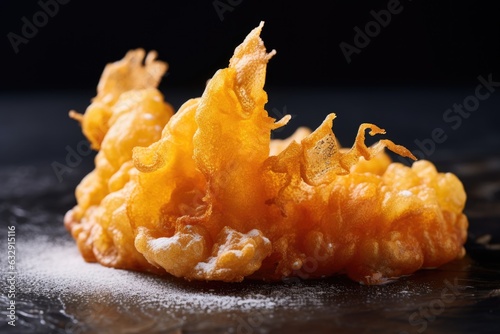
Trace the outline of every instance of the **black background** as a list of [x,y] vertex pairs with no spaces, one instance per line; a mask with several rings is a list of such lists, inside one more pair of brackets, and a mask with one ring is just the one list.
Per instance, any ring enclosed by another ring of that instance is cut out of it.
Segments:
[[[300,124],[316,128],[328,113],[336,111],[338,118],[334,131],[343,144],[351,145],[359,123],[372,122],[385,128],[390,138],[412,150],[418,149],[416,141],[428,138],[435,127],[444,127],[448,140],[436,147],[436,154],[448,149],[497,145],[500,141],[497,125],[500,94],[495,92],[456,132],[443,123],[443,112],[474,92],[480,75],[500,82],[500,13],[494,1],[456,1],[400,0],[400,13],[391,16],[391,20],[348,64],[339,46],[343,42],[353,45],[356,27],[364,30],[367,23],[374,20],[371,12],[385,10],[391,1],[260,1],[238,0],[178,1],[98,1],[71,0],[66,4],[59,4],[57,11],[16,53],[7,36],[23,34],[23,19],[32,22],[42,9],[38,1],[0,0],[0,164],[17,164],[43,159],[61,159],[83,139],[78,124],[67,117],[68,109],[83,112],[95,94],[96,86],[105,64],[121,59],[128,50],[140,47],[149,50],[158,50],[159,58],[169,63],[169,69],[159,88],[176,109],[188,98],[201,95],[206,82],[218,69],[226,67],[234,49],[261,20],[265,22],[262,37],[268,50],[276,49],[277,53],[269,62],[266,85],[270,100],[266,107],[272,117],[278,118],[287,112],[295,116],[283,132],[275,132],[274,137],[289,136]],[[43,3],[52,3],[56,0],[42,0]]]
[[[379,287],[353,285],[339,280],[305,283],[302,290],[290,285],[264,290],[259,286],[214,286],[212,294],[261,298],[272,290],[299,303],[273,310],[270,328],[282,327],[292,332],[312,332],[327,329],[360,332],[368,328],[382,331],[413,332],[420,328],[409,323],[409,317],[444,299],[445,282],[457,280],[467,288],[454,304],[447,305],[443,313],[426,322],[432,332],[493,332],[498,323],[498,251],[471,242],[479,235],[492,234],[492,245],[499,243],[500,132],[499,128],[500,86],[455,130],[443,120],[444,111],[474,95],[479,75],[500,82],[500,12],[494,4],[499,1],[401,0],[402,11],[348,63],[339,48],[341,42],[353,44],[355,26],[363,29],[373,18],[370,12],[386,9],[389,1],[281,1],[215,0],[216,5],[227,4],[232,8],[218,15],[213,1],[116,1],[72,0],[58,8],[58,12],[15,52],[7,36],[11,33],[22,34],[23,18],[31,22],[41,9],[38,0],[0,0],[0,222],[19,225],[22,256],[30,256],[30,245],[40,239],[29,239],[28,235],[47,237],[47,252],[60,252],[59,241],[70,237],[63,229],[62,216],[75,202],[73,194],[76,185],[93,167],[93,154],[78,153],[68,160],[68,153],[77,151],[84,139],[78,124],[67,117],[69,109],[83,112],[95,94],[96,86],[105,64],[122,58],[128,50],[140,47],[157,52],[171,66],[159,89],[176,108],[188,98],[201,95],[206,82],[217,69],[226,67],[234,49],[260,21],[265,21],[262,37],[268,49],[277,49],[277,55],[269,62],[266,89],[270,97],[266,110],[277,119],[287,112],[294,116],[288,127],[272,136],[286,137],[299,125],[317,127],[329,111],[338,113],[333,130],[343,144],[351,145],[360,122],[371,122],[387,129],[387,137],[415,152],[419,143],[428,142],[435,128],[441,128],[448,139],[436,144],[427,158],[435,162],[440,171],[453,171],[463,180],[469,199],[466,208],[471,224],[467,251],[477,263],[470,263],[468,258],[451,267],[434,271],[423,271],[396,284]],[[29,268],[20,272],[34,281],[20,279],[30,303],[19,304],[30,327],[57,328],[77,319],[105,319],[112,330],[134,322],[144,328],[142,306],[156,310],[149,319],[166,320],[184,311],[160,296],[171,299],[167,289],[140,296],[132,287],[130,296],[103,293],[103,286],[98,284],[89,291],[70,289],[56,281],[45,281],[53,275],[51,266],[45,274]],[[184,318],[188,332],[197,327],[223,329],[233,318],[218,313],[208,313],[204,304],[200,311],[195,306]],[[199,286],[174,282],[175,290],[200,293]],[[53,169],[54,163],[65,165],[72,171],[60,175]],[[103,310],[102,305],[110,307],[111,313],[104,312],[95,318],[89,310]],[[128,312],[121,319],[109,317],[120,310]],[[43,299],[29,298],[38,287]],[[242,310],[253,312],[254,308],[245,305]],[[39,258],[47,262],[45,251]],[[100,308],[90,308],[97,300]]]
[[[495,6],[495,1],[458,1],[400,0],[401,12],[391,17],[391,22],[358,54],[353,54],[351,64],[347,63],[339,47],[340,42],[353,43],[355,26],[362,28],[373,19],[369,11],[386,9],[389,1],[256,1],[244,0],[170,1],[94,1],[72,0],[58,8],[58,12],[25,44],[21,44],[16,55],[7,37],[9,31],[21,35],[23,16],[33,23],[33,17],[41,8],[37,1],[2,0],[0,22],[2,69],[0,88],[4,90],[49,89],[93,89],[105,64],[121,58],[127,50],[139,47],[158,50],[161,59],[167,61],[170,66],[168,77],[163,84],[167,87],[202,87],[207,79],[218,69],[226,66],[235,46],[240,43],[248,32],[262,20],[266,23],[262,35],[268,49],[277,49],[277,54],[269,65],[268,86],[315,86],[369,83],[384,84],[456,84],[473,81],[481,73],[498,73],[500,68],[500,12]],[[229,8],[219,15],[213,3],[226,4]]]

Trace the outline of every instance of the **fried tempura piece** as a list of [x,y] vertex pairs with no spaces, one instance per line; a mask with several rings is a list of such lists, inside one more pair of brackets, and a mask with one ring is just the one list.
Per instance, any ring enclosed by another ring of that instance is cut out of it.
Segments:
[[277,242],[275,261],[281,260],[275,270],[275,263],[263,263],[270,268],[265,273],[277,279],[281,276],[295,275],[309,277],[321,277],[344,271],[352,279],[368,284],[379,284],[400,276],[410,274],[423,267],[436,267],[464,255],[463,245],[466,239],[467,219],[462,212],[465,201],[465,192],[459,180],[452,174],[438,174],[433,165],[427,161],[418,161],[410,168],[398,163],[391,163],[387,155],[380,151],[383,145],[402,155],[411,156],[405,149],[384,140],[367,149],[363,144],[365,128],[379,129],[369,124],[361,126],[354,147],[348,151],[337,149],[330,124],[335,115],[330,115],[318,129],[299,144],[294,143],[276,157],[271,157],[266,161],[265,176],[270,202],[278,207],[283,217],[265,235]]
[[[291,117],[276,121],[266,112],[267,94],[263,89],[267,63],[275,52],[267,53],[260,36],[262,22],[236,49],[227,68],[217,71],[207,85],[201,97],[187,101],[168,122],[161,133],[161,138],[152,138],[148,144],[136,143],[131,161],[132,144],[114,130],[116,125],[98,126],[103,134],[102,147],[106,141],[114,141],[115,146],[124,148],[103,168],[99,164],[94,172],[113,170],[102,176],[88,176],[77,190],[78,206],[66,217],[84,257],[110,266],[140,270],[160,270],[190,280],[240,281],[245,278],[275,280],[291,276],[313,278],[345,273],[354,280],[368,284],[381,284],[424,267],[435,267],[465,255],[464,244],[467,231],[467,218],[462,212],[466,198],[462,183],[452,174],[438,173],[430,161],[417,161],[411,168],[392,161],[383,150],[388,149],[403,156],[415,158],[407,149],[385,139],[369,147],[364,144],[366,129],[371,136],[385,134],[384,130],[372,124],[361,124],[352,148],[341,148],[332,131],[334,114],[330,114],[314,132],[302,127],[289,139],[270,141],[271,131],[285,125]],[[142,111],[152,108],[141,101]],[[137,131],[132,126],[119,133]]]
[[132,149],[137,146],[146,146],[158,140],[165,125],[173,113],[172,107],[163,100],[163,95],[155,88],[167,68],[166,63],[156,60],[156,52],[150,52],[142,65],[146,52],[140,48],[127,53],[124,59],[106,66],[98,86],[98,93],[83,116],[71,111],[70,116],[80,121],[84,133],[95,149],[100,149],[95,159],[95,170],[85,177],[76,190],[77,206],[65,215],[65,225],[72,233],[85,260],[90,261],[98,261],[107,266],[147,270],[155,270],[133,246],[134,237],[127,217],[125,204],[130,192],[128,182],[137,173],[132,163]]
[[[256,211],[265,214],[267,207],[262,198],[249,196],[249,192],[263,190],[263,183],[252,184],[250,180],[259,178],[259,168],[269,155],[270,131],[278,126],[263,108],[268,99],[263,89],[267,62],[273,53],[267,53],[259,36],[261,25],[250,33],[242,44],[237,48],[228,68],[218,71],[209,82],[202,97],[198,100],[190,101],[172,118],[162,134],[162,139],[147,149],[138,149],[133,153],[137,169],[146,172],[139,175],[138,186],[134,192],[129,205],[129,212],[132,223],[137,230],[136,248],[152,263],[177,276],[195,279],[237,281],[255,272],[271,251],[271,242],[258,230],[252,228]],[[148,194],[154,194],[153,201]]]

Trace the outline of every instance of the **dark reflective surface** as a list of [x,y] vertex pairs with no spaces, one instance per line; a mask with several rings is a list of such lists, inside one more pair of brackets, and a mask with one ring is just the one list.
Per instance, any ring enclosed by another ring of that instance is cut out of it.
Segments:
[[[5,323],[7,299],[3,294],[1,300],[2,332],[9,331],[20,333],[44,332],[63,333],[121,332],[134,333],[225,333],[324,332],[338,329],[349,332],[439,333],[444,331],[461,333],[478,332],[494,332],[500,323],[500,252],[498,245],[500,230],[497,212],[499,203],[498,190],[487,193],[479,191],[485,187],[477,173],[467,174],[463,171],[474,167],[485,172],[490,165],[497,171],[498,157],[486,160],[465,161],[449,167],[463,173],[462,178],[472,197],[468,204],[471,223],[467,257],[434,270],[426,270],[384,286],[362,286],[343,277],[314,281],[293,280],[279,283],[244,282],[240,284],[189,282],[171,277],[157,277],[145,274],[111,269],[84,262],[80,257],[73,242],[62,226],[62,214],[73,204],[72,183],[77,182],[79,174],[75,173],[74,180],[61,185],[54,181],[51,169],[44,167],[3,168],[1,177],[8,180],[0,193],[1,199],[0,212],[4,231],[7,225],[15,225],[18,268],[16,290],[16,311],[18,316],[15,331]],[[2,238],[2,249],[6,249],[5,238]],[[7,266],[2,261],[2,272]]]
[[4,293],[9,287],[5,278],[0,283],[0,333],[263,333],[326,333],[333,332],[366,333],[497,333],[500,327],[500,155],[496,144],[482,146],[480,150],[448,150],[432,157],[439,170],[455,172],[463,182],[469,197],[466,210],[470,220],[469,239],[466,246],[468,254],[465,258],[433,270],[424,270],[385,286],[362,286],[341,276],[315,281],[291,280],[272,284],[248,281],[237,284],[190,282],[168,276],[162,277],[112,269],[84,262],[62,223],[64,213],[74,205],[74,187],[93,165],[91,159],[85,159],[59,182],[51,166],[53,160],[0,168],[1,276],[9,275],[6,259],[7,240],[7,226],[16,226],[16,328],[7,324],[9,298]]

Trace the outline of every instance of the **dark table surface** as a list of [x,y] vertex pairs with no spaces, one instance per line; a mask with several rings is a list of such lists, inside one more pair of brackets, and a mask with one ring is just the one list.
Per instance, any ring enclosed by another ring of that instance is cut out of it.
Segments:
[[[443,113],[455,103],[460,103],[475,90],[472,86],[452,89],[393,88],[329,89],[302,91],[280,90],[270,93],[269,114],[277,118],[281,112],[295,115],[289,129],[275,134],[276,138],[287,135],[298,125],[317,126],[328,112],[337,112],[334,129],[342,142],[351,143],[360,122],[372,122],[387,129],[387,137],[412,149],[418,149],[417,143],[429,136],[436,127],[442,127],[449,138],[434,148],[427,158],[436,163],[439,170],[453,172],[463,181],[468,197],[466,209],[470,224],[466,258],[432,270],[424,270],[384,286],[362,286],[341,276],[320,280],[293,280],[275,283],[245,281],[237,284],[196,282],[112,269],[84,262],[62,223],[64,213],[75,204],[74,187],[92,167],[92,155],[85,156],[58,180],[51,164],[56,161],[64,164],[68,149],[75,148],[82,138],[77,125],[67,119],[67,111],[74,108],[82,112],[93,94],[84,93],[0,94],[0,181],[1,263],[0,332],[25,333],[281,333],[371,332],[390,333],[496,333],[500,331],[500,134],[497,114],[500,96],[493,95],[455,130],[443,120]],[[7,324],[8,307],[7,260],[7,226],[16,226],[16,328]],[[177,107],[189,96],[189,92],[166,92],[167,98]]]

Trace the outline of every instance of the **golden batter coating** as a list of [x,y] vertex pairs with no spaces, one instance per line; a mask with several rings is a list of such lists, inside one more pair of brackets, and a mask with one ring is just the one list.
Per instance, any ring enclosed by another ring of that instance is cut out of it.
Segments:
[[[415,159],[406,148],[384,139],[368,148],[364,143],[366,130],[371,135],[385,134],[384,130],[372,124],[362,124],[352,148],[341,148],[332,131],[335,114],[330,114],[314,132],[302,127],[288,140],[270,140],[271,131],[285,125],[290,117],[276,121],[266,112],[267,94],[263,89],[267,64],[275,51],[267,53],[260,36],[262,22],[236,49],[228,67],[217,71],[208,83],[202,97],[188,100],[174,115],[155,87],[159,80],[139,80],[138,88],[128,82],[120,92],[115,85],[98,84],[101,92],[82,118],[83,129],[95,148],[100,148],[96,161],[96,169],[83,180],[77,191],[78,205],[67,214],[65,222],[75,238],[85,259],[113,267],[167,273],[190,280],[240,281],[247,277],[252,279],[277,280],[292,276],[315,278],[344,273],[354,280],[367,284],[381,284],[424,267],[436,267],[463,256],[468,223],[463,211],[466,197],[462,184],[454,174],[437,172],[433,164],[427,161],[419,161],[408,167],[391,161],[384,149]],[[131,61],[124,72],[132,80],[142,77],[147,70]],[[111,96],[102,112],[89,112],[102,99],[98,97]],[[127,112],[121,111],[120,102],[127,105]]]
[[106,66],[98,86],[98,93],[83,116],[71,110],[70,116],[80,121],[84,133],[94,148],[99,150],[95,160],[95,169],[83,179],[76,189],[77,206],[68,212],[65,217],[65,225],[77,242],[80,251],[86,261],[94,262],[98,261],[104,265],[122,268],[155,270],[133,246],[134,236],[126,214],[126,202],[132,185],[127,182],[137,174],[132,162],[132,147],[148,145],[158,140],[165,125],[173,113],[173,108],[163,100],[163,95],[155,88],[167,69],[167,64],[156,59],[156,53],[151,52],[145,57],[145,50],[137,49],[128,52],[124,59]]

